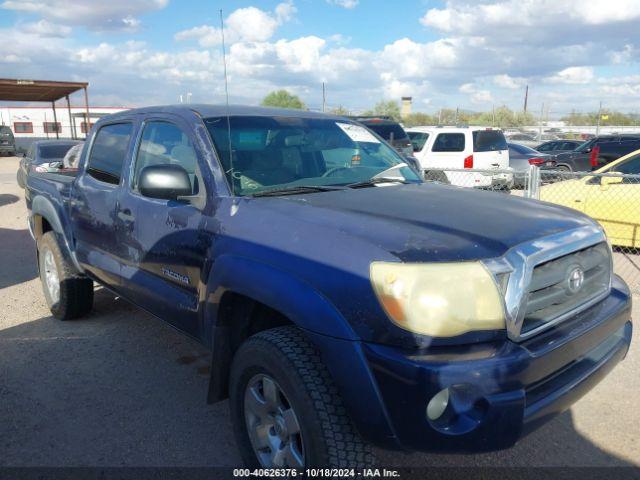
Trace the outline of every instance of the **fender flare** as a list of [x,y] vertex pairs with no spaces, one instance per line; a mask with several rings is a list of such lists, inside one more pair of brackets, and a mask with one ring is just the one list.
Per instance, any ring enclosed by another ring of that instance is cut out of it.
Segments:
[[227,381],[232,355],[224,341],[224,329],[229,327],[218,325],[218,308],[223,294],[229,290],[262,303],[281,313],[306,332],[307,336],[320,352],[322,358],[342,396],[346,407],[358,430],[370,441],[388,448],[398,448],[397,440],[377,384],[363,353],[361,343],[349,324],[329,300],[307,283],[291,274],[276,267],[250,258],[232,255],[223,255],[215,260],[209,276],[207,301],[205,308],[205,333],[212,342],[212,361],[208,400],[210,403],[227,398]]
[[31,218],[33,219],[36,215],[40,216],[47,221],[56,235],[60,247],[63,254],[71,261],[78,272],[82,272],[82,270],[78,263],[74,253],[71,248],[68,239],[57,211],[51,201],[41,195],[37,195],[32,199],[31,210]]
[[299,327],[316,333],[349,340],[358,340],[357,336],[347,321],[328,299],[310,285],[289,272],[251,258],[233,255],[222,255],[216,259],[212,266],[207,284],[207,298],[213,300],[207,302],[207,308],[215,308],[215,312],[206,312],[204,331],[209,339],[212,328],[217,322],[219,302],[225,292],[230,291],[243,295],[270,307],[284,315]]

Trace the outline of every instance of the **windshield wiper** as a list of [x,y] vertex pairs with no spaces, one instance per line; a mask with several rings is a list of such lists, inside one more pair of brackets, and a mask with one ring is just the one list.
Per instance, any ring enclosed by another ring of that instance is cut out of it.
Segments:
[[256,197],[268,196],[291,195],[313,192],[322,192],[340,190],[342,190],[346,187],[340,186],[323,186],[301,185],[293,186],[263,191],[252,194],[251,196]]
[[411,184],[417,182],[412,182],[407,180],[396,177],[373,177],[373,178],[363,181],[352,183],[345,185],[345,187],[352,188],[361,188],[366,187],[373,186],[377,184],[388,183],[392,183]]

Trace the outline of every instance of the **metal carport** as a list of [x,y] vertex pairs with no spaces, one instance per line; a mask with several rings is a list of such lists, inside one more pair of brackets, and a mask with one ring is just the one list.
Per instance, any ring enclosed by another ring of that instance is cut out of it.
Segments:
[[[55,102],[65,97],[70,120],[71,118],[71,107],[69,99],[69,95],[80,90],[84,90],[85,110],[85,120],[87,127],[89,124],[89,103],[88,99],[87,82],[75,82],[21,79],[4,79],[0,78],[0,101],[39,102],[51,102],[54,118],[54,122],[57,126],[57,118]],[[77,138],[77,132],[73,123],[72,134],[72,138]],[[56,138],[59,138],[59,129],[56,127]]]

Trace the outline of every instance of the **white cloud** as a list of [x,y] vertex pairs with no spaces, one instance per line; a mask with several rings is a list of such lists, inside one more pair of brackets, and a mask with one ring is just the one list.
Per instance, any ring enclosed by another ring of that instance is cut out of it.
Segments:
[[[587,6],[583,0],[498,0],[481,3],[464,0],[449,0],[444,8],[430,8],[420,20],[423,25],[442,31],[460,34],[483,34],[489,31],[496,34],[501,33],[492,29],[496,27],[510,30],[515,27],[560,27],[569,28],[576,25],[600,25],[618,22],[629,22],[640,18],[640,3],[636,0],[590,0]],[[524,41],[534,41],[535,39],[525,37]]]
[[29,23],[25,24],[21,27],[24,32],[42,37],[56,37],[60,38],[67,37],[71,32],[71,28],[67,26],[55,24],[43,19],[37,22]]
[[[268,40],[273,36],[280,25],[291,20],[297,11],[292,1],[277,4],[273,13],[262,10],[252,6],[234,10],[225,20],[225,41],[230,44],[241,42],[263,42]],[[176,41],[195,40],[203,47],[212,47],[221,43],[222,36],[219,28],[207,24],[178,32],[173,36]]]
[[356,7],[359,3],[359,0],[327,0],[327,3],[341,7],[347,9],[352,9]]
[[592,82],[594,78],[594,72],[592,67],[582,66],[577,67],[569,67],[558,72],[545,80],[550,83],[571,84],[586,84]]
[[499,87],[503,88],[512,89],[517,89],[521,88],[525,85],[526,81],[523,77],[512,77],[506,74],[501,74],[493,77],[493,83]]
[[119,0],[97,1],[88,2],[84,0],[5,0],[0,7],[9,10],[38,15],[48,20],[67,25],[77,25],[99,30],[120,29],[130,30],[138,27],[140,22],[137,18],[138,15],[151,11],[161,9],[167,5],[169,0]]

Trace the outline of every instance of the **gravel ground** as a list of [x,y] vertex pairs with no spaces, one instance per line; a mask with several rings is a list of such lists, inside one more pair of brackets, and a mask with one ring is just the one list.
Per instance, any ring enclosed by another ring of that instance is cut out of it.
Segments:
[[[15,183],[16,158],[0,158],[0,466],[237,466],[240,462],[232,435],[227,402],[209,406],[205,402],[210,355],[203,347],[161,322],[102,289],[97,292],[94,313],[85,320],[64,323],[53,319],[46,308],[36,270],[34,245],[26,226],[26,211],[22,192]],[[640,465],[640,359],[637,334],[627,359],[571,409],[526,438],[510,450],[480,455],[431,455],[378,451],[382,464],[390,466],[619,466]]]

